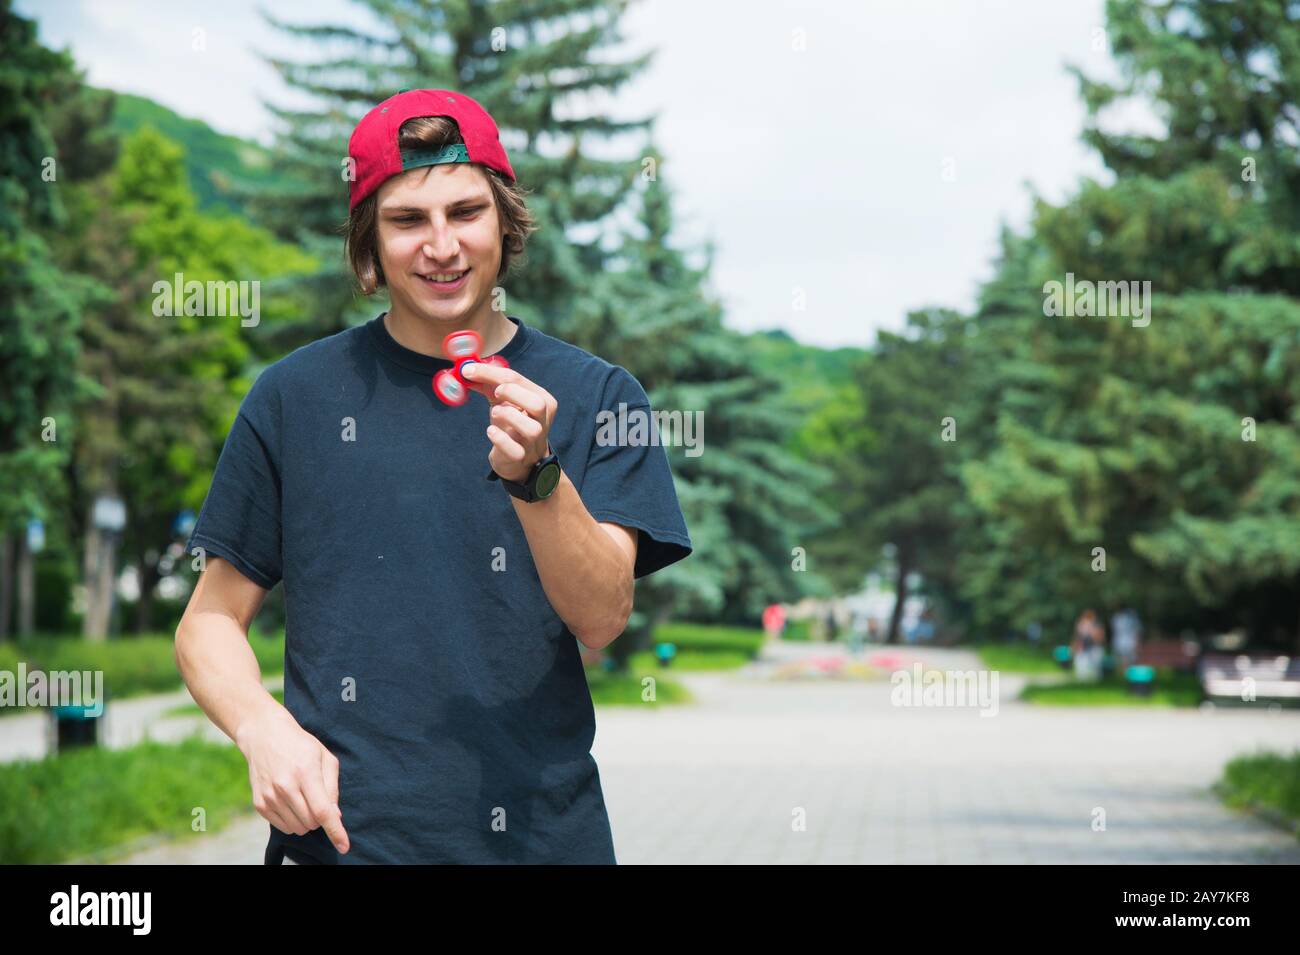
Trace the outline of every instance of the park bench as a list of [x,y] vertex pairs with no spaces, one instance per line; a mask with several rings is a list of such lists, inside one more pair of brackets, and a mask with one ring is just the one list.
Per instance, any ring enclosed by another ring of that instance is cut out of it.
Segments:
[[1130,691],[1139,696],[1149,696],[1156,687],[1158,670],[1190,673],[1195,671],[1200,652],[1200,646],[1193,640],[1150,640],[1140,644],[1134,662],[1121,672]]
[[1285,655],[1207,654],[1200,662],[1200,680],[1205,697],[1213,699],[1233,699],[1245,702],[1259,700],[1300,701],[1300,658]]
[[1200,648],[1193,640],[1149,640],[1139,645],[1135,661],[1138,665],[1161,669],[1166,668],[1189,673],[1196,671]]

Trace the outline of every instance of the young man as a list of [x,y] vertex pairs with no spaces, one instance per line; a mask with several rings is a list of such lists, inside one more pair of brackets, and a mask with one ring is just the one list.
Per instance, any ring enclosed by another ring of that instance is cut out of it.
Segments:
[[[365,324],[301,347],[263,371],[241,404],[188,547],[207,562],[176,635],[177,663],[195,699],[247,758],[255,808],[272,824],[265,861],[309,863],[615,863],[611,832],[593,757],[594,712],[575,638],[590,649],[606,646],[622,632],[632,608],[633,581],[687,556],[692,549],[663,448],[653,442],[614,447],[596,439],[599,412],[650,407],[646,394],[631,373],[494,310],[494,287],[531,226],[494,122],[477,102],[453,90],[405,91],[378,105],[357,125],[348,149],[354,167],[347,251],[364,292],[387,286],[392,307]],[[287,615],[284,706],[264,690],[246,632],[267,591],[283,580]],[[476,363],[469,403],[449,407],[434,395],[431,376],[454,363],[440,352],[445,334],[472,328],[509,367]]]

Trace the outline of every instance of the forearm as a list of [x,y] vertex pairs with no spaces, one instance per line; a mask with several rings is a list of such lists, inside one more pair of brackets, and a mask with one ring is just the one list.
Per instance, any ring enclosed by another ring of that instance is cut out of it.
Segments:
[[511,498],[529,544],[542,586],[553,608],[578,639],[587,647],[597,650],[611,642],[625,629],[633,603],[633,578],[627,555],[590,514],[567,474],[563,474],[553,494],[545,500],[528,503]]
[[262,685],[259,665],[244,631],[233,617],[220,612],[200,611],[186,614],[177,629],[174,650],[178,669],[192,696],[207,715],[233,742],[239,743],[240,729],[256,718],[282,707]]

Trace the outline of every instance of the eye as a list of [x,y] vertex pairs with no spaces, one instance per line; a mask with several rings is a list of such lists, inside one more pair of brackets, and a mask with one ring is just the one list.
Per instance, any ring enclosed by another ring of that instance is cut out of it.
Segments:
[[478,214],[484,208],[481,206],[476,206],[461,210],[456,214],[467,217],[471,217]]
[[413,215],[407,215],[396,217],[393,221],[402,224],[409,224],[421,221],[421,217],[411,214]]

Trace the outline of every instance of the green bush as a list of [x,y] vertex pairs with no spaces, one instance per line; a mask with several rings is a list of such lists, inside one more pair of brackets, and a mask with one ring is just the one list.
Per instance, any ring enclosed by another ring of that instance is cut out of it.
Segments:
[[1219,789],[1226,803],[1237,808],[1265,808],[1281,814],[1296,826],[1296,834],[1300,837],[1300,748],[1287,755],[1276,753],[1260,752],[1235,758],[1226,765],[1220,782]]
[[99,852],[153,833],[180,835],[191,832],[196,807],[205,810],[207,831],[213,831],[252,806],[246,761],[236,747],[193,738],[171,745],[149,741],[126,749],[80,748],[40,760],[0,764],[0,864],[54,863]]

